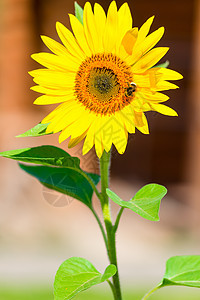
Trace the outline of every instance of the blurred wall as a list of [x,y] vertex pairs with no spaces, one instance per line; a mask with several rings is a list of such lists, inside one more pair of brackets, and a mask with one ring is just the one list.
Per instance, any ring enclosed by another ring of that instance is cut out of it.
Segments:
[[189,114],[188,131],[187,129],[188,136],[186,150],[187,156],[185,172],[185,179],[189,184],[189,188],[187,192],[186,196],[190,201],[193,205],[199,209],[200,205],[200,146],[200,54],[199,56],[200,50],[200,2],[199,0],[195,2],[196,6],[194,22],[193,41],[194,41],[193,45],[192,62],[191,67],[189,91],[188,95],[189,100],[187,103],[187,113]]

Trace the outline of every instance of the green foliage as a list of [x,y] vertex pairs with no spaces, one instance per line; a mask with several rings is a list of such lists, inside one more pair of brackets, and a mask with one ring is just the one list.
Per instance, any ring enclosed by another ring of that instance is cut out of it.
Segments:
[[91,185],[87,179],[84,175],[89,176],[96,185],[100,179],[99,175],[90,173],[83,172],[82,170],[70,168],[64,168],[66,167],[61,168],[44,166],[32,166],[20,164],[19,165],[22,169],[31,175],[37,178],[40,182],[40,183],[49,188],[70,196],[82,202],[90,208],[92,208],[92,201],[93,189]]
[[164,186],[156,184],[148,184],[141,188],[136,194],[130,201],[124,201],[112,191],[109,189],[107,189],[107,194],[110,198],[113,201],[122,207],[131,209],[131,210],[135,212],[144,218],[153,221],[159,221],[159,214],[158,216],[161,199],[166,195],[167,191],[167,190]]
[[46,165],[50,165],[62,167],[68,167],[79,168],[80,164],[80,162],[79,158],[75,157],[73,157],[67,153],[67,152],[60,148],[53,146],[45,145],[43,146],[42,146],[30,148],[19,149],[2,152],[1,151],[0,156],[24,162],[31,163]]
[[190,256],[175,256],[170,258],[166,263],[166,270],[161,284],[160,287],[171,285],[181,285],[191,287],[196,287],[200,288],[200,255],[192,255]]
[[198,255],[193,255],[189,256],[174,256],[167,260],[166,264],[166,268],[164,276],[160,284],[159,284],[148,293],[144,296],[142,300],[145,300],[156,291],[161,288],[167,286],[180,286],[193,287],[200,288],[200,256]]
[[54,289],[55,300],[71,299],[77,294],[93,286],[101,283],[107,280],[111,277],[116,273],[116,267],[113,265],[109,265],[103,274],[97,271],[95,267],[87,260],[82,258],[76,257],[72,257],[61,264],[55,276]]
[[15,137],[36,137],[46,135],[52,134],[50,133],[46,134],[47,125],[48,127],[49,123],[47,124],[42,124],[40,123],[38,124],[29,130],[24,133],[21,134]]
[[75,3],[75,14],[78,20],[83,24],[83,10],[81,6],[76,2]]
[[20,163],[20,167],[25,171],[31,175],[35,177],[44,185],[49,188],[70,196],[75,198],[79,200],[91,208],[92,204],[93,186],[92,188],[91,181],[96,185],[100,179],[99,175],[85,172],[80,168],[80,160],[76,157],[72,157],[66,152],[62,149],[52,146],[46,145],[37,147],[13,150],[0,153],[0,156],[6,157],[12,159],[23,162],[39,164],[44,166],[29,166],[21,164]]

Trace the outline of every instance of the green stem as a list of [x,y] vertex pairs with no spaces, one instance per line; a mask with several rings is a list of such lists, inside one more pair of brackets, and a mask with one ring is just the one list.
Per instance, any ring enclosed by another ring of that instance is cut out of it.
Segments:
[[92,210],[93,214],[96,219],[98,223],[104,239],[105,245],[108,252],[108,243],[105,231],[101,222],[98,216],[92,207]]
[[118,228],[119,222],[124,209],[124,207],[120,207],[122,208],[120,209],[118,214],[113,228],[114,232],[116,232]]
[[143,300],[145,300],[157,290],[162,286],[159,285],[157,286],[148,292],[142,299]]
[[111,214],[110,210],[109,199],[107,195],[106,190],[109,186],[109,176],[110,156],[110,152],[106,153],[105,150],[100,160],[101,184],[101,202],[103,215],[107,234],[108,246],[108,256],[111,264],[113,264],[116,266],[117,270],[116,274],[113,277],[113,287],[115,291],[113,294],[115,300],[122,300],[121,290],[120,286],[118,270],[117,262],[116,249],[116,244],[114,226],[112,225]]
[[110,280],[107,280],[108,283],[112,291],[115,298],[117,298],[116,292],[113,284]]

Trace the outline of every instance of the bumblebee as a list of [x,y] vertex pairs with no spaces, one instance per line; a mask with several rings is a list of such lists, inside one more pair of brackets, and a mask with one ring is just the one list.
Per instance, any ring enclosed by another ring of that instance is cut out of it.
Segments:
[[130,82],[132,83],[128,84],[128,86],[125,90],[125,96],[129,97],[133,95],[133,94],[136,90],[136,84],[134,82]]

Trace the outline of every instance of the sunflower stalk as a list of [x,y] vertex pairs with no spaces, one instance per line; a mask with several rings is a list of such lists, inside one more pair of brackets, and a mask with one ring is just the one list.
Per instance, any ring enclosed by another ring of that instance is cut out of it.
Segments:
[[109,171],[111,154],[110,151],[108,153],[104,151],[102,157],[100,158],[100,162],[101,184],[101,201],[102,211],[104,219],[106,229],[108,245],[108,256],[111,264],[113,264],[116,266],[117,270],[116,274],[113,277],[113,290],[112,288],[113,295],[115,300],[122,300],[121,290],[120,285],[118,269],[116,250],[116,240],[115,236],[116,232],[115,227],[112,223],[110,207],[109,198],[106,192],[106,190],[109,186]]

